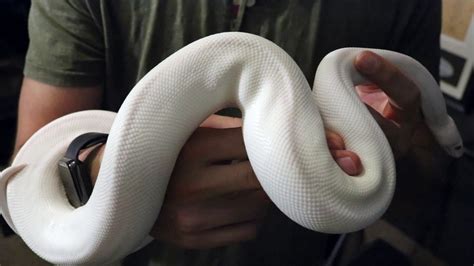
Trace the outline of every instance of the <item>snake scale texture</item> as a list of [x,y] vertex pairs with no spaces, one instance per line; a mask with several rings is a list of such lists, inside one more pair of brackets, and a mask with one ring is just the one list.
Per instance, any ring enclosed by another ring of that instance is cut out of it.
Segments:
[[[125,100],[118,113],[96,110],[79,112],[64,116],[43,127],[31,137],[18,153],[12,165],[1,173],[0,186],[0,205],[4,218],[34,252],[46,260],[58,264],[102,264],[123,258],[149,241],[148,234],[159,213],[173,167],[182,146],[201,122],[216,111],[225,107],[236,106],[242,110],[244,141],[250,162],[263,188],[279,209],[291,219],[306,228],[327,233],[344,233],[362,229],[378,219],[387,208],[393,196],[395,185],[395,169],[393,155],[387,139],[354,90],[354,86],[366,81],[354,68],[353,61],[362,48],[346,48],[334,51],[324,58],[316,72],[313,92],[302,72],[290,56],[275,44],[259,36],[236,32],[217,34],[195,41],[164,60],[137,83]],[[59,177],[58,164],[69,144],[76,136],[88,132],[107,132],[109,136],[98,178],[88,204],[76,209],[70,205]],[[441,145],[452,156],[462,155],[462,142],[456,127],[446,112],[444,100],[436,82],[422,65],[410,57],[390,51],[369,49],[391,61],[419,86],[422,96],[422,110],[427,124]],[[348,148],[360,156],[364,171],[357,177],[348,176],[338,167],[327,148],[324,127],[337,131],[344,139]]]

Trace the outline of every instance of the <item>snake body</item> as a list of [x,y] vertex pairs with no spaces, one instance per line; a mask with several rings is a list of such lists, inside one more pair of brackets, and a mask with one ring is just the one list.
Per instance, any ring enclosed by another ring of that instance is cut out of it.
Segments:
[[[390,203],[395,187],[395,173],[394,160],[388,141],[354,90],[353,86],[365,80],[354,68],[353,61],[362,48],[345,48],[331,53],[320,63],[315,79],[313,92],[298,66],[281,48],[269,41],[254,35],[242,33],[221,33],[195,41],[164,60],[136,84],[117,113],[95,110],[74,113],[60,118],[43,127],[30,138],[17,155],[11,167],[2,172],[0,182],[0,207],[7,222],[39,256],[53,263],[64,264],[103,263],[122,258],[148,241],[147,236],[159,213],[173,167],[181,148],[192,133],[205,118],[223,107],[238,106],[243,112],[243,135],[248,157],[262,187],[280,210],[297,223],[309,229],[327,233],[351,232],[366,227],[382,215]],[[57,164],[74,138],[86,132],[110,133],[104,154],[103,161],[93,193],[85,206],[75,209],[69,203],[59,177]],[[423,66],[408,56],[389,51],[370,49],[384,57],[406,72],[422,90],[422,107],[425,119],[440,143],[450,154],[460,156],[462,143],[455,125],[447,114],[442,96],[435,81]],[[324,131],[325,127],[338,132],[345,140],[347,148],[360,156],[364,171],[357,177],[347,176],[332,158],[327,146]]]

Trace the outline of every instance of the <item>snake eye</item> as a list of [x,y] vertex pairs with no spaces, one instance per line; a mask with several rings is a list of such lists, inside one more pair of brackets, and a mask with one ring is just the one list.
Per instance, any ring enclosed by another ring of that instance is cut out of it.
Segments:
[[459,151],[460,149],[461,151],[462,147],[463,146],[459,145],[455,147],[455,150]]

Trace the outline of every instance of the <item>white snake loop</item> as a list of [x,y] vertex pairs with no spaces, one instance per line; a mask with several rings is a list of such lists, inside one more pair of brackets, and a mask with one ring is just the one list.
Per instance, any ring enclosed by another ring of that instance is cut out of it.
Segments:
[[[17,155],[11,167],[2,172],[0,182],[1,209],[6,220],[34,252],[50,262],[62,264],[103,263],[122,258],[142,245],[159,213],[173,167],[181,148],[191,134],[205,118],[223,107],[238,106],[243,112],[243,135],[250,162],[263,188],[275,204],[290,218],[306,228],[327,233],[351,232],[366,227],[382,215],[390,203],[395,187],[395,171],[393,155],[385,136],[355,92],[354,86],[364,81],[352,65],[355,57],[363,48],[348,48],[335,51],[324,58],[319,67],[315,79],[313,92],[298,66],[280,47],[258,36],[242,33],[222,33],[201,39],[181,49],[154,68],[133,88],[117,114],[100,110],[79,112],[59,118],[41,129],[30,138]],[[100,172],[91,198],[85,206],[75,209],[69,204],[59,177],[57,165],[70,142],[77,136],[86,132],[110,132]],[[436,83],[425,68],[410,57],[389,51],[369,49],[390,60],[418,85],[422,93],[422,110],[427,123],[439,142],[451,154],[459,157],[462,153],[462,143],[455,125],[447,114],[442,96]],[[344,138],[347,148],[360,156],[365,171],[358,177],[350,177],[341,170],[331,156],[326,143],[324,127],[334,130]]]

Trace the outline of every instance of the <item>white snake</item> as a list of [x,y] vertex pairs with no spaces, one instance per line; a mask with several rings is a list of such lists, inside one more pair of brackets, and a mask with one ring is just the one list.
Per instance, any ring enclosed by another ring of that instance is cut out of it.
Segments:
[[[2,172],[0,182],[0,206],[4,217],[15,232],[19,234],[30,248],[48,262],[64,264],[103,263],[122,258],[143,245],[162,205],[169,178],[181,148],[191,134],[205,118],[223,107],[238,106],[243,112],[243,134],[248,157],[261,185],[274,203],[290,218],[306,228],[327,233],[351,232],[366,227],[382,215],[390,203],[395,187],[395,173],[394,160],[388,141],[354,90],[354,86],[364,81],[353,66],[354,58],[363,48],[344,48],[328,54],[321,63],[316,74],[313,93],[303,74],[291,57],[275,44],[258,36],[242,33],[222,33],[201,39],[181,49],[154,68],[133,88],[117,114],[100,110],[78,112],[55,120],[35,133],[21,149],[11,167]],[[58,163],[72,139],[85,132],[110,132],[100,172],[91,197],[85,206],[75,209],[69,204],[58,174]],[[452,156],[462,155],[462,142],[455,125],[446,112],[444,101],[436,82],[422,65],[410,57],[390,51],[370,49],[392,62],[417,84],[422,94],[422,109],[426,122],[441,145]],[[324,127],[334,130],[342,136],[348,149],[358,153],[365,171],[358,177],[349,176],[341,170],[331,156],[326,143]]]

